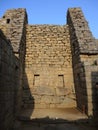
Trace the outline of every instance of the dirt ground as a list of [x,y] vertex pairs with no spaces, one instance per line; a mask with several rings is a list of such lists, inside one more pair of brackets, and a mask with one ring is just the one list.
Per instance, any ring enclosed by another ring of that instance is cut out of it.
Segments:
[[32,112],[31,110],[22,111],[21,114],[21,115],[18,122],[16,120],[15,126],[13,130],[98,130],[98,127],[94,127],[96,126],[90,122],[91,120],[92,119],[88,119],[88,118],[85,114],[80,112],[80,111],[75,108],[70,108],[72,109],[44,109],[46,110],[37,109]]
[[[69,123],[58,124],[60,123],[56,124],[39,124],[41,125],[35,124],[22,124],[21,128],[19,129],[22,130],[98,130],[98,128],[87,124],[83,124]],[[17,130],[19,130],[18,128]]]

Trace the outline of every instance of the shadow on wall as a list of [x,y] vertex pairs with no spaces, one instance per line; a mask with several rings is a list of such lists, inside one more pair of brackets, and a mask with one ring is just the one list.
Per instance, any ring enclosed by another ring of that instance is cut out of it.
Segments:
[[[72,64],[73,72],[74,82],[76,97],[77,105],[78,109],[84,113],[88,114],[88,106],[87,91],[86,79],[85,70],[85,66],[83,62],[82,63],[81,58],[82,54],[80,57],[80,49],[79,42],[77,38],[78,38],[76,34],[74,23],[74,22],[70,15],[70,13],[68,10],[67,18],[67,22],[69,26],[70,42],[71,47],[72,59]],[[74,14],[77,15],[77,13]]]
[[19,59],[14,55],[12,47],[10,42],[6,37],[0,29],[0,129],[5,130],[10,129],[13,125],[15,117],[16,110],[16,106],[17,94],[19,87]]
[[93,109],[93,113],[95,121],[98,123],[98,72],[96,71],[97,72],[93,72],[91,73],[92,87],[92,95]]
[[73,72],[74,70],[74,80],[75,88],[76,96],[77,106],[81,112],[87,114],[88,116],[88,105],[87,92],[86,77],[85,72],[84,65],[81,61],[81,63],[78,63],[78,66],[76,70],[74,66]]
[[[25,60],[22,62],[21,62],[23,57],[18,58],[14,52],[13,53],[13,49],[11,43],[6,37],[0,29],[0,130],[9,130],[13,127],[15,119],[16,119],[18,113],[19,115],[20,107],[24,107],[24,108],[29,106],[30,102],[33,102],[33,105],[29,116],[30,116],[34,108],[34,99],[32,96],[30,91],[27,77],[25,73]],[[21,82],[23,82],[23,76],[25,76],[25,85]],[[25,96],[28,95],[29,95],[29,99]],[[24,105],[26,104],[26,101],[28,106]],[[24,101],[25,98],[25,103]],[[24,88],[24,92],[23,90]],[[23,94],[23,98],[22,96]]]
[[[22,105],[21,110],[26,112],[28,112],[24,114],[26,115],[30,118],[34,110],[35,103],[34,98],[32,95],[32,93],[30,89],[27,76],[25,72],[24,71],[23,78],[24,76],[23,81],[23,85],[22,98]],[[26,111],[26,110],[27,110],[28,111]]]
[[21,98],[22,102],[21,103],[21,107],[20,114],[17,116],[21,116],[21,113],[26,110],[28,111],[29,108],[29,114],[28,112],[24,114],[28,114],[28,116],[29,118],[32,114],[34,110],[35,103],[34,98],[32,95],[32,93],[30,89],[28,78],[25,70],[26,68],[25,63],[26,49],[26,38],[25,33],[26,35],[26,30],[24,30],[24,34],[22,38],[24,40],[21,41],[20,48],[20,59],[19,57],[20,63],[20,70],[21,68],[20,77],[20,81],[22,79],[20,88],[22,86]]

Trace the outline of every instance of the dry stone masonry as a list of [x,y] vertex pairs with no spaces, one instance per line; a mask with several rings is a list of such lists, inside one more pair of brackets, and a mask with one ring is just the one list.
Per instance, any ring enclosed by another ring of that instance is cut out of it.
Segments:
[[96,113],[98,108],[97,109],[95,98],[96,100],[98,99],[98,95],[95,92],[97,88],[96,89],[97,79],[97,74],[95,79],[92,75],[93,72],[97,73],[97,69],[98,53],[98,44],[92,35],[92,34],[89,29],[88,24],[83,15],[82,11],[78,8],[73,8],[75,9],[69,9],[68,11],[67,18],[67,22],[69,26],[70,34],[71,45],[72,51],[72,59],[73,65],[74,79],[76,94],[77,101],[77,105],[81,110],[84,109],[85,109],[84,111],[90,115],[95,114]]
[[27,87],[24,82],[24,98],[23,96],[24,101],[24,105],[28,107],[28,104],[30,107],[29,98],[29,93],[27,93],[28,89],[29,88],[32,96],[34,99],[35,108],[56,108],[71,107],[75,106],[75,101],[71,99],[73,93],[74,85],[73,81],[72,64],[71,60],[72,61],[70,45],[70,38],[68,25],[64,26],[48,25],[27,25],[26,42],[26,49],[25,66],[25,70],[29,85],[29,87]]
[[0,129],[5,130],[10,130],[14,123],[15,118],[19,115],[20,111],[26,109],[31,109],[33,113],[33,109],[58,109],[76,107],[84,113],[85,113],[89,116],[93,116],[97,121],[98,109],[98,41],[93,37],[86,20],[80,8],[72,8],[68,9],[67,14],[67,24],[62,26],[58,25],[29,25],[27,17],[26,10],[21,8],[17,9],[7,10],[3,17],[0,20]]
[[3,130],[7,130],[8,127],[10,129],[14,122],[13,122],[14,120],[15,112],[17,108],[17,101],[16,97],[19,86],[19,81],[18,83],[19,77],[19,62],[17,58],[13,53],[11,44],[10,43],[6,38],[0,29],[0,129]]

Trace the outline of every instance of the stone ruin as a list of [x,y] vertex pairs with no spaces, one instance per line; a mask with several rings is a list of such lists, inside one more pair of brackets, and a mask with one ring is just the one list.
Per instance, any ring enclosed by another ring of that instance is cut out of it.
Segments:
[[77,107],[81,111],[88,115],[96,118],[98,113],[98,41],[93,36],[89,28],[88,23],[85,18],[80,8],[69,8],[67,12],[67,25],[29,25],[28,22],[26,10],[20,8],[18,9],[7,10],[3,17],[0,20],[0,129],[4,130],[8,130],[12,127],[14,123],[15,117],[19,116],[21,110],[27,109],[31,109],[33,112],[33,109],[56,109]]

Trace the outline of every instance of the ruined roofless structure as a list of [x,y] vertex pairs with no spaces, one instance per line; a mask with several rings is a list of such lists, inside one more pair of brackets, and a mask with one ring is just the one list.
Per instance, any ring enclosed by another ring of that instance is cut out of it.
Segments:
[[93,37],[86,20],[80,8],[72,8],[68,9],[67,14],[67,22],[65,26],[57,25],[30,25],[29,26],[26,11],[26,9],[17,9],[7,10],[3,17],[0,20],[0,129],[5,130],[10,129],[14,122],[15,117],[20,114],[20,110],[29,109],[33,112],[34,109],[43,109],[45,112],[45,109],[61,109],[77,107],[81,112],[83,112],[89,116],[94,116],[95,118],[98,113],[98,107],[97,103],[98,99],[98,41]]

